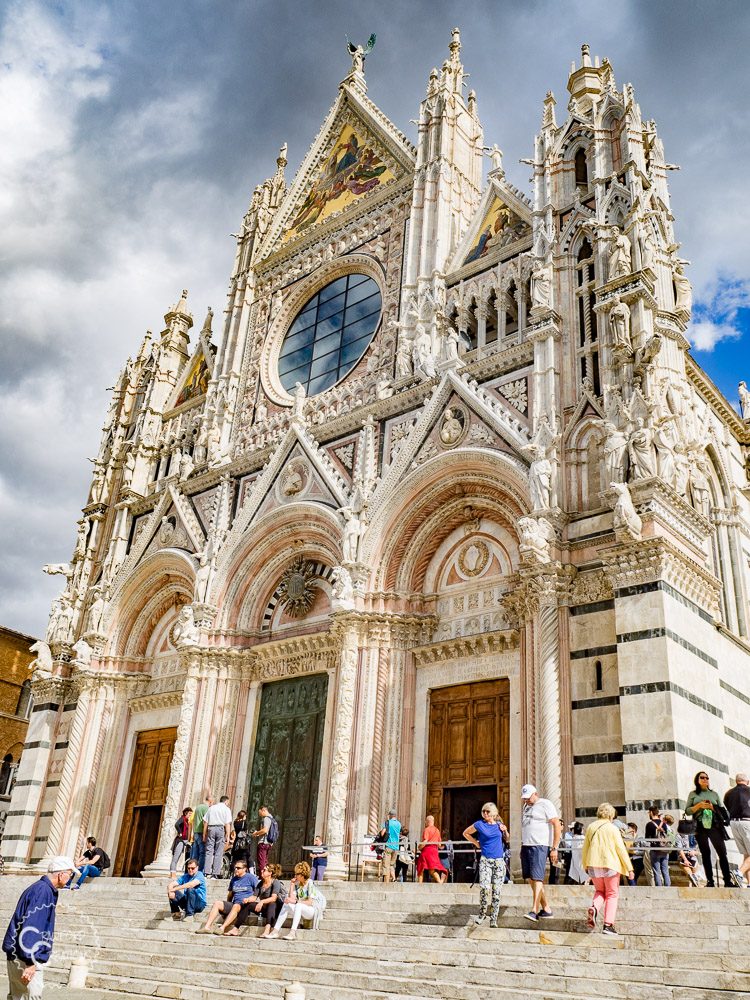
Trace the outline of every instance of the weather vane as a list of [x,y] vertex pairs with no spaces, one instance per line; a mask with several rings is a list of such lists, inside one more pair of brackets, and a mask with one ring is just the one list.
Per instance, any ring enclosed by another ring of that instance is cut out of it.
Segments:
[[365,46],[360,45],[356,45],[349,40],[347,35],[347,48],[352,60],[352,73],[363,73],[364,69],[364,64],[366,57],[373,49],[376,41],[376,35],[372,32]]

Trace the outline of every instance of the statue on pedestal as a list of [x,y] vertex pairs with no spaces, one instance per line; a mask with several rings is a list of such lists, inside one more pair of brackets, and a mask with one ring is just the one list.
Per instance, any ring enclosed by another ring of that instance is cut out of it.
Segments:
[[543,518],[537,518],[526,516],[518,519],[518,525],[520,532],[519,552],[523,562],[549,563],[550,559],[550,543],[554,538],[554,530],[548,521]]
[[538,259],[531,274],[531,304],[532,312],[541,313],[551,308],[552,278],[552,265]]
[[615,296],[613,306],[609,314],[610,328],[612,332],[613,347],[629,354],[632,353],[632,345],[630,329],[630,307],[621,300],[619,296]]
[[741,415],[743,420],[750,420],[750,391],[747,387],[745,381],[740,381],[738,388],[741,410]]
[[189,605],[184,605],[180,611],[177,620],[171,630],[170,637],[173,644],[177,649],[198,645],[200,640],[200,633],[194,619],[193,608]]
[[618,227],[612,227],[613,231],[612,243],[609,256],[609,280],[610,280],[630,274],[632,269],[631,261],[632,255],[631,244],[629,239]]
[[631,433],[628,443],[628,451],[630,462],[632,479],[652,478],[656,473],[655,453],[653,441],[653,431],[646,424],[643,418],[639,417],[635,422],[635,430]]
[[622,537],[628,540],[641,540],[642,520],[636,511],[627,484],[619,482],[609,484],[617,496],[613,514],[613,526],[619,541]]
[[532,506],[533,511],[549,509],[550,505],[552,472],[552,465],[545,453],[540,447],[535,445],[529,449],[532,459],[529,471],[529,487]]
[[605,435],[603,449],[607,477],[610,481],[619,482],[625,482],[627,466],[627,436],[612,421],[605,421],[603,427]]

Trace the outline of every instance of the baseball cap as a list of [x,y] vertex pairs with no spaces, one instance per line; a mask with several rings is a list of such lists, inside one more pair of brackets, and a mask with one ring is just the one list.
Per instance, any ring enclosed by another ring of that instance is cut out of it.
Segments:
[[394,809],[390,809],[388,813],[389,816],[396,816],[397,814],[396,810]]
[[537,790],[536,787],[531,784],[525,784],[521,790],[521,799],[527,799],[536,793]]
[[64,871],[77,871],[74,861],[70,858],[65,856],[56,856],[48,863],[48,873],[52,874]]

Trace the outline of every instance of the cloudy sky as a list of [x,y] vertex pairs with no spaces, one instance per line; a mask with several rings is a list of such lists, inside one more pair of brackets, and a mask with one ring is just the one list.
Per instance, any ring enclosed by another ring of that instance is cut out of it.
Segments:
[[750,5],[743,0],[619,0],[618,4],[569,0],[415,0],[367,4],[350,0],[192,0],[149,2],[0,0],[0,328],[3,350],[0,372],[0,523],[4,537],[0,573],[0,623],[31,634],[43,633],[50,601],[62,580],[40,574],[43,563],[69,559],[98,441],[109,387],[147,329],[161,330],[163,314],[185,286],[198,326],[209,304],[221,311],[233,259],[233,239],[254,186],[273,171],[279,144],[288,141],[290,178],[313,139],[349,66],[344,34],[359,42],[375,31],[378,43],[366,66],[370,97],[410,136],[430,69],[444,60],[453,24],[462,27],[463,61],[478,98],[487,143],[501,145],[509,178],[528,191],[528,168],[517,161],[530,155],[545,91],[553,88],[564,118],[567,73],[583,42],[613,62],[618,82],[633,82],[644,116],[657,119],[669,161],[683,168],[670,176],[677,229],[698,299],[693,335],[697,358],[734,404],[738,378],[750,376],[750,216],[746,189],[750,142],[747,57]]

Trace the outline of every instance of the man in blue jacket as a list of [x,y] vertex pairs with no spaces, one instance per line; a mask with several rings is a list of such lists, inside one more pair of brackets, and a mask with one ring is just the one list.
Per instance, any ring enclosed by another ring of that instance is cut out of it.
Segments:
[[76,870],[73,860],[64,856],[57,856],[50,861],[47,874],[29,886],[20,896],[4,937],[2,948],[6,956],[9,985],[8,1000],[38,1000],[42,997],[43,985],[43,967],[49,960],[52,950],[58,890],[65,886]]

